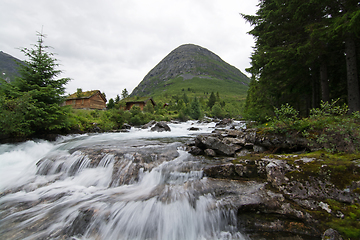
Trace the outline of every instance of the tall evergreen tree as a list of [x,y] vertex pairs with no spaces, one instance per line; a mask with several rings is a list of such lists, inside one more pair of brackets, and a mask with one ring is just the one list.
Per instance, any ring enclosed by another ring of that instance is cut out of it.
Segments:
[[214,92],[211,92],[210,96],[208,100],[207,105],[210,109],[210,111],[216,102],[216,100],[217,100],[215,95]]
[[[45,45],[43,41],[45,36],[39,32],[37,42],[32,49],[24,48],[20,49],[28,59],[24,64],[19,65],[19,69],[20,77],[16,79],[12,87],[13,91],[9,92],[6,98],[20,101],[24,98],[21,96],[26,96],[27,102],[32,103],[30,108],[21,108],[23,119],[22,126],[26,125],[28,129],[27,133],[25,135],[33,133],[47,133],[51,131],[62,129],[66,127],[66,114],[64,109],[60,105],[64,100],[65,85],[71,79],[67,78],[54,79],[60,75],[61,71],[55,68],[59,65],[55,62],[57,61],[53,56],[54,54],[47,51],[49,47]],[[19,132],[13,132],[12,134],[19,134]]]
[[201,109],[200,104],[196,96],[195,96],[193,101],[191,102],[190,109],[190,117],[194,119],[197,119],[201,118]]

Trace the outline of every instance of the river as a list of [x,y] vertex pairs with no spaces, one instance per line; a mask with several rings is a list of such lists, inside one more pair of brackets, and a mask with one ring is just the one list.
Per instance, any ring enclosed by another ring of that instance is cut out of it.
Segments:
[[[238,229],[236,211],[226,198],[215,197],[214,190],[222,186],[218,181],[206,178],[202,170],[210,162],[206,158],[192,156],[184,148],[186,142],[192,140],[197,133],[209,133],[214,129],[215,123],[198,123],[189,121],[181,124],[169,124],[172,132],[152,132],[148,129],[138,129],[134,128],[127,133],[109,133],[66,136],[52,142],[42,140],[0,145],[0,239],[122,239],[126,240],[145,239],[151,240],[160,239],[166,240],[235,239],[250,239]],[[200,131],[190,131],[189,127],[197,127]]]

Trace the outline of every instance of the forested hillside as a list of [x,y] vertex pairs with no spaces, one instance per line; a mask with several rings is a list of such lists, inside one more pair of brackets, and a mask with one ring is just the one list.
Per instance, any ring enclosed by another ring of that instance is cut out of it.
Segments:
[[245,113],[248,118],[264,121],[266,116],[272,116],[274,107],[278,108],[283,104],[288,103],[296,108],[304,116],[309,115],[309,109],[319,106],[321,102],[340,98],[340,102],[348,103],[350,112],[360,111],[360,95],[358,74],[360,38],[360,3],[356,0],[320,0],[308,1],[294,0],[290,1],[284,0],[261,0],[256,16],[241,15],[254,27],[249,33],[255,37],[256,43],[251,59],[251,66],[247,71],[252,74],[252,78],[249,89],[245,108]]

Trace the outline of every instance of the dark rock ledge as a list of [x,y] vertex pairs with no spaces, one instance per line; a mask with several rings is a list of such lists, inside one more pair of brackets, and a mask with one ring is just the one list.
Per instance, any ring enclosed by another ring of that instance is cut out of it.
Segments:
[[256,129],[242,129],[238,130],[234,129],[215,129],[212,134],[198,135],[195,140],[195,144],[191,146],[190,152],[197,156],[202,154],[207,155],[207,149],[211,149],[219,156],[243,156],[251,152],[258,153],[262,152],[273,153],[277,153],[284,152],[288,153],[312,150],[316,150],[320,146],[310,146],[308,142],[305,138],[300,138],[288,137],[280,135],[272,135],[258,134]]

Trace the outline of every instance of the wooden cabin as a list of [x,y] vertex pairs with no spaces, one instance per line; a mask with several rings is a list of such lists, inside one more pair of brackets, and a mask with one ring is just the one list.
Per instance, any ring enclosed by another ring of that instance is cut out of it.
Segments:
[[98,90],[94,90],[90,91],[82,92],[77,92],[73,94],[72,94],[66,98],[65,105],[70,105],[75,109],[94,109],[105,110],[106,108],[106,103],[107,101],[104,95]]
[[155,107],[156,105],[153,99],[152,98],[149,98],[145,99],[140,99],[136,101],[130,101],[126,102],[125,110],[129,110],[134,106],[140,107],[141,110],[143,110],[146,104],[150,101],[153,106]]

